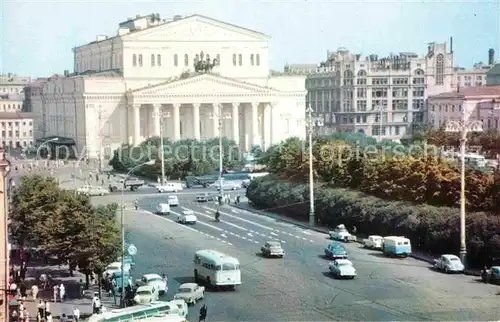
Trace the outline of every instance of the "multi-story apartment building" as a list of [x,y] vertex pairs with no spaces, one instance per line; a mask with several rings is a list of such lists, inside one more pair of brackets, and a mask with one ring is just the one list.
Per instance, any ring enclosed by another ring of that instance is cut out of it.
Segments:
[[317,116],[324,118],[324,127],[317,130],[321,135],[337,131],[352,132],[361,132],[384,139],[398,140],[410,136],[413,125],[425,122],[425,103],[428,96],[451,91],[457,86],[457,80],[473,76],[474,84],[481,77],[484,83],[486,70],[478,65],[472,70],[462,71],[453,68],[453,50],[445,43],[430,43],[424,57],[414,53],[404,52],[381,58],[374,54],[366,56],[351,53],[343,47],[334,52],[328,52],[326,61],[321,63],[314,73],[308,75],[305,86],[308,90],[307,102],[313,109]]
[[30,77],[21,77],[10,74],[0,76],[0,140],[3,147],[27,147],[33,145],[33,115],[23,111],[24,103],[24,92],[25,88],[30,81]]

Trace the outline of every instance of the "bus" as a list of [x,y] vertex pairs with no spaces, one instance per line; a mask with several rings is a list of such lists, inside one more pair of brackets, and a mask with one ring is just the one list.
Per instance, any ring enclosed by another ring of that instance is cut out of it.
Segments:
[[241,274],[239,261],[235,258],[220,252],[213,250],[200,250],[195,253],[194,260],[194,275],[195,281],[202,280],[209,284],[211,286],[226,286],[232,289],[237,285],[241,285]]
[[486,160],[484,156],[477,154],[465,154],[464,159],[465,157],[465,164],[466,164],[477,167],[485,167],[486,165]]
[[[177,318],[183,318],[179,312],[180,308],[177,307],[171,308],[176,303],[155,301],[144,305],[137,305],[121,309],[115,309],[99,314],[95,314],[89,317],[88,322],[118,322],[141,321],[146,321],[151,318],[156,317],[166,317],[170,316],[174,318],[173,322]],[[187,312],[182,312],[182,315],[187,315]],[[185,317],[184,320],[179,321],[186,321]]]

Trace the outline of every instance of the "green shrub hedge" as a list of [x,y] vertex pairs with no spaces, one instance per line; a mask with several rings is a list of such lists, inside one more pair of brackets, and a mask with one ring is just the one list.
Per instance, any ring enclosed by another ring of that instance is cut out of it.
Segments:
[[[334,227],[339,224],[344,224],[348,227],[355,225],[359,234],[396,235],[402,235],[410,238],[414,247],[420,250],[436,254],[449,253],[458,253],[460,244],[459,235],[459,210],[455,208],[437,207],[426,205],[415,205],[404,202],[392,202],[351,190],[330,188],[324,185],[318,184],[315,188],[315,207],[318,224],[329,227]],[[264,209],[298,219],[307,221],[309,213],[309,186],[305,184],[294,184],[273,176],[268,176],[253,180],[247,190],[247,197],[256,208]],[[500,258],[500,216],[479,212],[467,214],[467,223],[468,255],[469,265],[480,267],[495,258]]]

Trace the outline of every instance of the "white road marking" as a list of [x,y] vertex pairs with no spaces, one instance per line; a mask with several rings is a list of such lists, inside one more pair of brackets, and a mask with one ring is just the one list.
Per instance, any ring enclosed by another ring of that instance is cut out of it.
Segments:
[[258,241],[254,241],[255,244],[259,244],[259,242]]
[[227,238],[227,235],[223,234],[221,234],[221,237],[226,238]]
[[247,240],[247,237],[243,236],[241,236],[242,239]]
[[278,236],[279,235],[273,232],[271,232],[270,235]]
[[[234,218],[242,221],[256,226],[267,230],[274,231],[275,231],[275,229],[256,223],[252,221],[247,220],[243,218],[237,217],[224,212],[219,212],[232,218]],[[203,207],[203,208],[214,211],[214,210],[207,207]]]
[[[247,231],[249,230],[245,228],[235,224],[227,222],[225,222],[223,223],[234,227],[243,231]],[[209,216],[199,212],[193,210],[185,207],[181,207],[186,210],[190,210],[194,212],[195,213],[199,214],[208,218],[212,219],[212,216]],[[212,214],[212,212],[206,211],[208,213]]]
[[239,212],[233,209],[231,211],[234,213],[239,213]]
[[305,234],[307,235],[311,235],[311,232],[305,230],[301,232]]
[[283,240],[281,240],[281,243],[285,244],[286,242]]
[[252,233],[248,233],[247,236],[253,237],[253,234]]
[[[144,210],[135,210],[133,211],[144,213],[155,216],[155,217],[175,224],[179,224],[176,221],[160,216],[157,215],[152,212]],[[185,229],[190,230],[197,233],[201,234],[210,238],[215,239],[215,237],[206,233],[200,231],[188,226],[184,225],[179,225],[179,226],[184,228]],[[222,240],[219,239],[221,242],[229,245],[233,246],[233,244],[229,242]]]

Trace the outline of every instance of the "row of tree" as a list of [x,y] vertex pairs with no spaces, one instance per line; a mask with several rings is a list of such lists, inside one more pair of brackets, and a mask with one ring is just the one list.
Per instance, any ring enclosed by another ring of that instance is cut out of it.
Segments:
[[78,265],[79,270],[86,273],[88,279],[90,272],[102,272],[111,259],[115,259],[120,256],[121,250],[120,229],[116,219],[117,204],[110,204],[96,207],[92,206],[87,196],[76,194],[72,191],[59,188],[58,184],[54,178],[37,175],[21,177],[21,183],[14,187],[11,196],[10,220],[9,229],[14,242],[21,246],[38,248],[46,256],[56,256],[59,260],[69,262],[71,271]]
[[[160,137],[154,137],[146,140],[138,146],[124,145],[114,151],[113,157],[109,163],[115,171],[124,172],[133,167],[141,163],[153,160],[157,161],[154,165],[141,167],[135,173],[155,180],[161,176],[161,161],[162,154],[164,159],[165,172],[168,177],[176,179],[185,177],[188,175],[200,175],[218,170],[219,168],[219,139],[217,138],[200,141],[188,139],[187,140],[173,141],[165,138],[163,144],[163,148],[160,147]],[[236,142],[222,137],[223,167],[228,169],[241,168],[245,163],[245,159],[242,152]]]
[[[354,135],[337,134],[333,136],[317,138],[313,144],[313,160],[315,181],[324,182],[333,187],[342,187],[360,191],[388,200],[409,201],[416,203],[453,207],[458,206],[460,198],[460,170],[456,161],[441,157],[439,150],[425,144],[404,146],[389,142],[376,143],[372,138],[367,138],[360,134]],[[260,161],[267,165],[267,170],[283,179],[300,183],[308,181],[309,170],[308,147],[306,143],[297,138],[291,138],[278,145],[274,146],[265,153]],[[500,207],[500,174],[497,170],[493,173],[467,167],[466,173],[467,201],[468,209],[474,211],[498,211]]]
[[[349,227],[356,226],[359,235],[400,235],[410,238],[413,246],[417,249],[437,254],[450,253],[458,253],[460,246],[460,235],[459,212],[456,208],[417,205],[408,202],[388,201],[351,189],[330,187],[326,184],[319,183],[315,188],[315,209],[317,222],[327,227],[334,227],[339,224],[343,224]],[[247,196],[254,206],[263,209],[268,209],[299,220],[307,221],[309,214],[309,188],[307,184],[294,183],[272,175],[252,180],[247,190]],[[486,265],[500,265],[500,216],[495,216],[482,212],[469,212],[466,218],[468,262],[472,267],[482,268]]]

